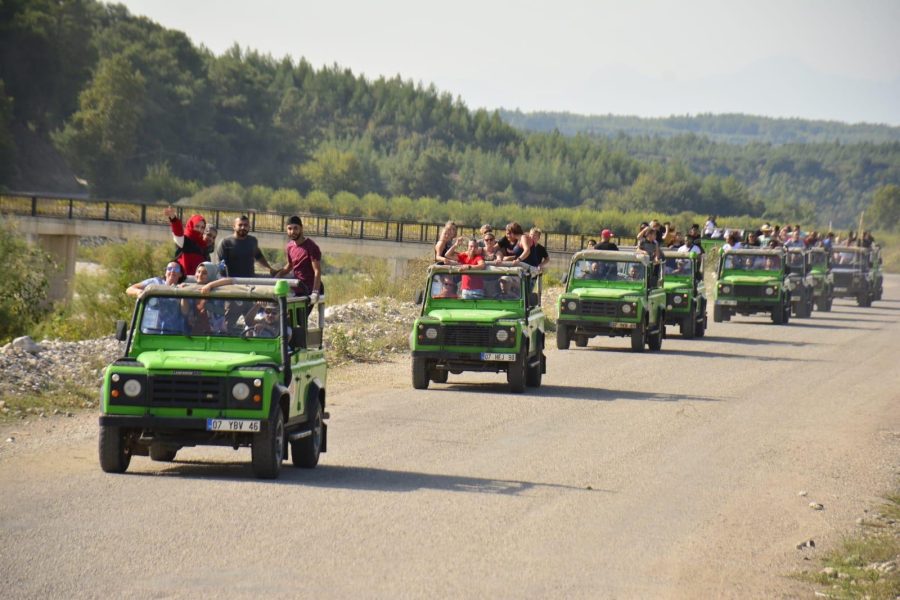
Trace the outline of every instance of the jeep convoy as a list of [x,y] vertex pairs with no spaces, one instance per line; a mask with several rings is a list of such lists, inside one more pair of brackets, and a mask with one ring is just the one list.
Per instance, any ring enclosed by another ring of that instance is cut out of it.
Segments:
[[705,287],[703,279],[703,254],[665,250],[663,254],[664,286],[666,293],[666,324],[678,325],[683,338],[688,339],[704,336],[707,325],[707,303]]
[[748,315],[759,313],[769,313],[774,324],[788,324],[791,312],[791,293],[793,284],[788,276],[789,269],[786,265],[786,253],[781,249],[759,250],[740,249],[726,251],[722,254],[718,270],[718,278],[714,308],[714,322],[728,321],[735,314]]
[[876,280],[876,272],[873,267],[876,262],[880,276],[880,259],[873,262],[871,249],[862,247],[837,246],[833,248],[832,267],[834,282],[834,298],[851,298],[856,300],[858,305],[862,307],[869,307],[873,301],[881,297],[881,285],[880,280]]
[[541,305],[542,279],[540,274],[525,267],[511,267],[488,266],[469,269],[464,267],[434,265],[428,270],[425,288],[416,299],[422,306],[421,314],[414,322],[409,341],[412,355],[412,384],[415,389],[426,389],[430,382],[447,383],[449,374],[459,374],[465,371],[505,372],[511,392],[520,393],[527,387],[539,387],[546,369],[544,352],[545,336],[544,314]]
[[658,264],[654,265],[646,253],[631,251],[585,250],[574,254],[565,280],[566,288],[558,300],[557,349],[568,349],[573,339],[578,347],[585,347],[591,337],[602,335],[631,337],[631,351],[642,352],[646,346],[651,350],[660,350],[665,331],[666,294]]
[[320,304],[311,306],[309,297],[292,296],[288,280],[240,280],[202,294],[196,284],[180,287],[149,285],[136,303],[130,327],[119,321],[116,335],[126,343],[124,355],[106,369],[101,390],[99,457],[103,471],[121,473],[127,469],[133,456],[148,456],[155,461],[172,461],[182,447],[205,445],[251,448],[252,471],[259,478],[277,478],[289,447],[292,460],[296,467],[313,468],[327,447],[326,363],[322,340],[325,308]]

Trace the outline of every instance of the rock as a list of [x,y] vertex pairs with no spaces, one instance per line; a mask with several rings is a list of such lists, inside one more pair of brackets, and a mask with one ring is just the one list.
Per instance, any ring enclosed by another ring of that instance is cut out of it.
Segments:
[[837,572],[834,568],[830,567],[825,567],[819,572],[829,577],[835,577]]
[[862,517],[856,519],[856,524],[859,525],[863,525],[865,521],[864,520]]
[[797,550],[798,549],[811,548],[815,548],[815,543],[813,539],[809,539],[803,541],[796,545]]
[[824,505],[820,504],[822,503],[811,502],[809,505],[810,508],[814,510],[820,511],[824,509]]
[[43,349],[39,344],[35,343],[33,339],[28,336],[23,336],[14,339],[11,344],[15,349],[23,351],[33,355],[38,354]]
[[2,400],[0,400],[0,408],[5,408],[6,406],[6,401]]
[[839,572],[837,575],[838,579],[840,579],[845,580],[850,578],[850,575],[847,573],[843,572]]
[[6,440],[7,443],[13,443],[15,442],[15,438],[13,437],[8,437]]
[[802,497],[806,497],[808,493],[804,490],[800,490],[802,491],[798,492],[798,496]]

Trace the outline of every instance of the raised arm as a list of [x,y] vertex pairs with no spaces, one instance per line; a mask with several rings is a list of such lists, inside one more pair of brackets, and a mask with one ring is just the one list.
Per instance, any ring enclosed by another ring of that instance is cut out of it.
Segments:
[[178,247],[183,247],[185,238],[184,233],[183,224],[177,216],[177,212],[172,205],[163,210],[165,215],[169,220],[174,241]]

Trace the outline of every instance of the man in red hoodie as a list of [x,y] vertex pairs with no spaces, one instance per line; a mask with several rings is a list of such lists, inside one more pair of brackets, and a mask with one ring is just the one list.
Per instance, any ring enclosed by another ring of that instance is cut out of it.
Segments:
[[209,252],[203,236],[206,226],[205,218],[198,214],[192,215],[184,228],[177,214],[176,209],[170,206],[166,208],[164,212],[169,221],[176,247],[175,261],[182,266],[186,275],[194,275],[199,264],[209,259]]

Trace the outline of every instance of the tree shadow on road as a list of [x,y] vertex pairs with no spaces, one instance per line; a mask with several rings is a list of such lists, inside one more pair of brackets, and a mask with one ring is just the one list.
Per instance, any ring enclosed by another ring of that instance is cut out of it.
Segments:
[[801,346],[811,346],[820,344],[813,342],[795,342],[782,340],[768,339],[759,339],[740,337],[711,336],[707,335],[705,337],[698,339],[698,343],[709,342],[716,342],[730,344],[734,344],[758,346],[772,345]]
[[[186,460],[173,462],[162,471],[143,475],[164,476],[210,480],[245,481],[249,484],[301,485],[311,487],[398,492],[410,492],[420,490],[430,490],[504,495],[517,495],[536,489],[555,489],[586,493],[595,492],[615,493],[614,491],[595,488],[587,485],[583,486],[548,482],[535,482],[497,478],[484,478],[459,475],[437,474],[343,465],[330,465],[323,461],[316,469],[296,469],[286,462],[283,466],[278,480],[258,480],[253,476],[249,461],[229,462],[206,462]],[[142,474],[136,471],[133,475]]]
[[[670,356],[688,356],[705,358],[728,359],[783,362],[821,362],[817,360],[779,356],[762,356],[742,354],[737,354],[715,351],[685,349],[679,348],[673,348],[664,344],[663,349],[659,352],[645,352],[640,355],[648,360]],[[578,350],[608,353],[633,353],[629,348],[593,346]],[[804,341],[799,343],[786,345],[799,347],[807,345]],[[760,339],[761,344],[767,342]]]
[[539,388],[530,391],[530,395],[544,397],[567,399],[588,400],[608,402],[622,400],[630,401],[671,402],[696,401],[703,402],[720,402],[724,399],[714,397],[668,393],[657,393],[641,391],[619,390],[580,386],[554,385],[545,385]]

